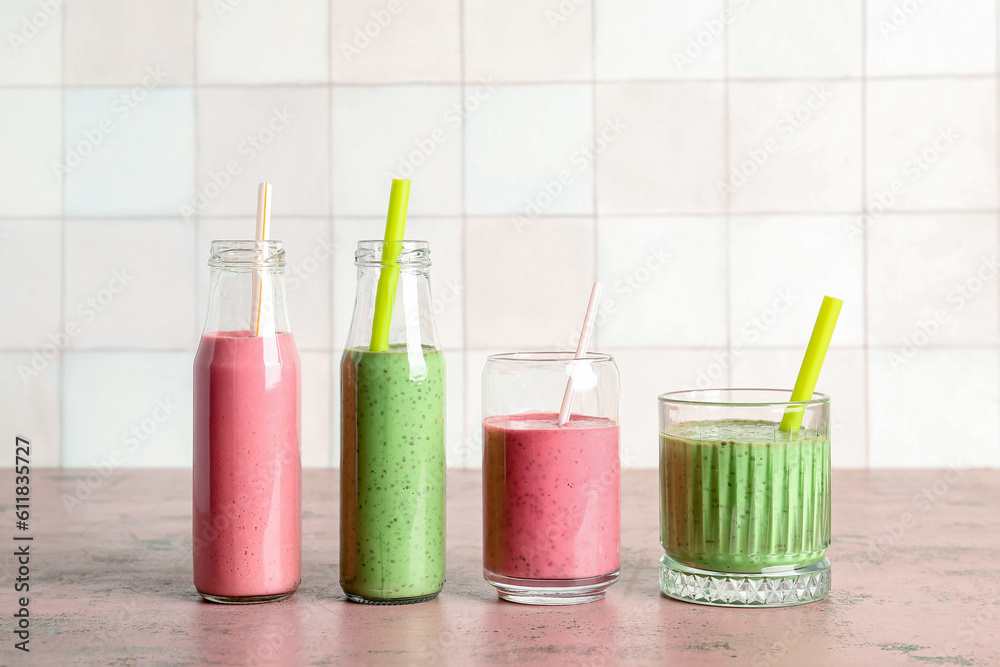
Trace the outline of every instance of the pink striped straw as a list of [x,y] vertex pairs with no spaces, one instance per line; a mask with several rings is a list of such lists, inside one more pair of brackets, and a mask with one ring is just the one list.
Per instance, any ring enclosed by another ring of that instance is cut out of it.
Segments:
[[[592,333],[597,312],[597,307],[601,296],[602,286],[601,282],[595,282],[593,286],[583,326],[574,359],[585,359],[589,343]],[[558,426],[563,426],[568,422],[575,394],[572,372],[570,373],[557,423]]]

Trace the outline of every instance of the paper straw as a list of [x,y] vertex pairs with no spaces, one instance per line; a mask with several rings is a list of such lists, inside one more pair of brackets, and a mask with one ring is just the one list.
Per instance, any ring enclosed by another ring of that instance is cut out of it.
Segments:
[[[596,281],[593,286],[583,326],[574,359],[582,359],[586,357],[587,350],[592,333],[602,289],[602,284]],[[563,426],[568,422],[575,394],[573,383],[573,377],[571,372],[565,391],[557,423],[558,426]]]
[[[271,225],[271,214],[272,186],[265,182],[259,184],[258,189],[255,240],[260,241],[265,241],[269,240]],[[253,273],[253,284],[251,314],[251,328],[254,336],[260,336],[264,283],[262,270],[259,266]]]
[[374,351],[388,351],[391,318],[399,275],[399,268],[397,258],[402,249],[411,181],[403,179],[392,179],[389,208],[387,217],[382,258],[382,267],[378,283],[372,329],[372,335],[369,350]]
[[[791,396],[791,402],[808,401],[812,398],[822,366],[844,301],[825,295]],[[780,428],[784,431],[793,433],[799,430],[803,418],[804,406],[788,406],[785,410]]]

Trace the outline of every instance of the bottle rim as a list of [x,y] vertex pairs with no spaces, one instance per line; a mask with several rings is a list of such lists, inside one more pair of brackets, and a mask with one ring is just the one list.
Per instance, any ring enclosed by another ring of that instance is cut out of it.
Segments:
[[[402,268],[425,268],[431,266],[429,242],[422,240],[400,240],[401,249],[396,259],[396,265]],[[383,254],[386,243],[385,240],[362,240],[358,241],[355,257],[355,265],[361,267],[380,267],[384,265]]]
[[210,250],[209,266],[219,268],[252,270],[257,268],[268,269],[281,268],[285,266],[285,253],[282,241],[278,240],[224,240],[212,240]]

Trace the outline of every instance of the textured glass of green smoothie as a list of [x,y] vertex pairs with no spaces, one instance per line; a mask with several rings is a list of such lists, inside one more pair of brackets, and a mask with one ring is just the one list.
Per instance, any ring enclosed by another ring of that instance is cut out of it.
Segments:
[[358,348],[345,350],[342,361],[341,568],[341,584],[346,594],[355,601],[383,604],[417,602],[434,597],[442,588],[445,577],[445,362],[440,350],[425,347],[415,353],[404,345],[392,345],[388,351],[376,352]]
[[778,422],[733,420],[679,424],[660,434],[661,543],[667,556],[688,566],[716,572],[760,573],[768,568],[804,567],[822,560],[830,543],[830,436],[804,429],[794,435],[780,431]]

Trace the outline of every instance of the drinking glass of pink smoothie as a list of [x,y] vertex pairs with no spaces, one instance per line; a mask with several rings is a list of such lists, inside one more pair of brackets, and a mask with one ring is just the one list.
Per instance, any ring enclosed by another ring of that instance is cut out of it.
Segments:
[[205,600],[223,603],[259,603],[285,598],[297,589],[300,581],[301,557],[300,372],[300,360],[285,311],[284,254],[280,241],[213,241],[209,264],[212,268],[208,318],[194,364],[193,559],[195,587]]
[[[620,574],[620,469],[618,407],[619,374],[612,356],[592,353],[575,360],[573,353],[504,353],[489,357],[483,376],[483,468],[484,576],[504,600],[529,604],[557,605],[582,603],[601,599]],[[559,426],[560,403],[571,375],[575,389],[569,421]]]

